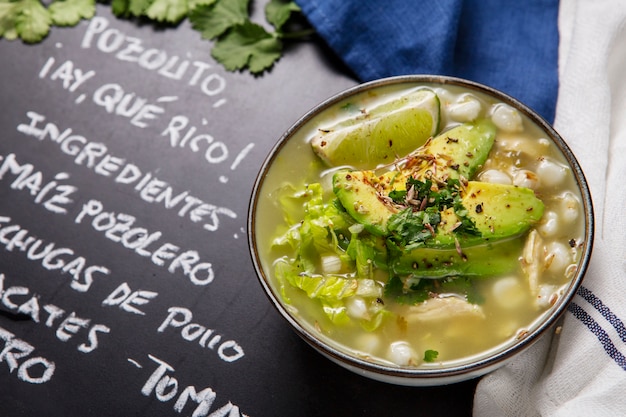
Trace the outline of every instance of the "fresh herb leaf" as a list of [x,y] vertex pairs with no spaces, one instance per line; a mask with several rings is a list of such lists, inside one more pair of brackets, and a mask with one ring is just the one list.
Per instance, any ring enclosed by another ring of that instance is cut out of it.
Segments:
[[389,193],[389,197],[393,200],[394,203],[399,204],[404,204],[405,200],[406,200],[407,192],[406,190],[393,190]]
[[132,16],[137,17],[143,16],[153,0],[112,0],[111,6],[114,14],[119,17],[128,17]]
[[473,219],[468,216],[468,211],[459,201],[454,203],[454,207],[455,213],[458,218],[460,222],[460,226],[455,229],[455,233],[460,235],[464,235],[481,236],[482,234],[480,230],[477,227]]
[[424,351],[424,356],[423,358],[424,362],[434,362],[437,358],[439,354],[439,352],[434,350],[429,350],[431,349]]
[[[413,187],[415,191],[415,198],[419,200],[426,198],[428,199],[433,191],[432,188],[432,180],[421,181],[416,179],[412,177],[409,177],[406,184],[407,189]],[[428,203],[431,205],[433,203]]]
[[217,60],[222,63],[227,70],[232,71],[239,70],[247,67],[254,74],[260,73],[268,69],[280,58],[282,51],[282,41],[265,30],[262,26],[248,21],[229,30],[229,32],[217,41],[212,51],[212,56]]
[[111,6],[112,12],[115,16],[120,17],[125,17],[128,13],[128,9],[129,1],[127,0],[111,0]]
[[215,3],[218,0],[187,0],[187,5],[189,12],[193,11],[196,8],[200,6],[209,6]]
[[20,4],[19,11],[15,19],[15,28],[19,36],[24,42],[31,43],[35,43],[39,42],[46,37],[49,31],[52,20],[49,12],[39,0],[22,0],[18,2]]
[[0,0],[0,36],[4,37],[9,40],[15,39],[19,36],[15,27],[16,21],[15,23],[16,18],[19,13],[20,3],[8,0]]
[[54,25],[61,26],[74,26],[82,19],[91,19],[95,13],[95,0],[57,0],[50,4],[48,9],[50,13]]
[[283,26],[291,17],[293,12],[300,12],[300,8],[294,1],[276,0],[270,0],[265,7],[265,12],[266,20],[278,30],[281,30]]
[[186,17],[188,12],[187,7],[187,2],[179,0],[154,0],[145,11],[145,13],[149,18],[159,22],[165,22],[173,24],[177,24]]
[[405,190],[392,190],[388,195],[396,204],[407,208],[393,215],[389,218],[388,229],[394,242],[408,250],[414,249],[433,237],[441,220],[440,212],[452,207],[460,223],[454,230],[454,234],[481,236],[480,232],[464,207],[460,195],[460,182],[456,179],[449,179],[445,184],[434,187],[431,180],[421,181],[409,176]]
[[438,211],[430,209],[415,212],[410,207],[392,215],[389,219],[387,225],[388,230],[391,234],[390,239],[406,250],[419,246],[432,237],[433,230],[440,221],[440,215]]
[[[204,39],[215,40],[211,55],[229,71],[249,69],[251,73],[258,74],[270,69],[283,53],[283,40],[303,38],[313,33],[313,29],[285,31],[284,27],[293,15],[302,12],[294,1],[280,0],[271,0],[265,7],[265,20],[274,27],[275,31],[269,32],[261,26],[251,21],[249,8],[251,0],[110,0],[112,13],[119,18],[146,18],[155,22],[177,24],[188,17],[193,29],[199,31]],[[0,38],[11,40],[19,38],[28,43],[40,42],[48,35],[51,26],[74,26],[82,19],[91,19],[95,13],[95,0],[54,0],[48,8],[44,7],[43,0],[0,0]]]
[[145,13],[152,3],[153,0],[129,0],[129,10],[132,15],[136,17],[140,17],[145,16]]
[[214,39],[225,34],[234,27],[249,23],[249,14],[248,12],[249,0],[217,0],[209,4],[198,6],[190,13],[189,18],[193,28],[201,33],[201,36],[205,39]]

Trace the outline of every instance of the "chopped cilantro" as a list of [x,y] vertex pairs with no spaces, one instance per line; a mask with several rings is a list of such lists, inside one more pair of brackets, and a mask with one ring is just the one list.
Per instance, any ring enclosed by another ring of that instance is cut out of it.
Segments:
[[438,351],[432,350],[429,349],[424,352],[424,356],[423,360],[426,362],[434,362],[437,358],[439,354]]
[[455,229],[455,233],[460,234],[470,235],[477,236],[481,236],[481,232],[476,226],[473,220],[468,216],[468,212],[466,208],[462,205],[460,201],[458,201],[453,205],[456,214],[460,221],[460,226]]
[[454,208],[456,214],[460,221],[460,225],[453,230],[455,234],[475,235],[480,236],[480,232],[462,204],[460,194],[460,182],[455,179],[449,179],[445,184],[434,187],[431,180],[421,181],[409,176],[405,190],[392,190],[388,195],[396,204],[407,207],[389,218],[388,229],[391,234],[391,239],[406,250],[414,249],[433,237],[441,220],[440,212],[451,207]]
[[412,208],[409,207],[395,214],[390,217],[387,226],[388,230],[391,234],[390,239],[405,249],[408,250],[420,245],[429,239],[433,237],[433,233],[441,219],[438,210],[431,208],[421,211],[414,212]]
[[294,1],[272,0],[266,4],[265,13],[267,21],[277,29],[281,29],[290,19],[294,12],[301,12],[299,7]]

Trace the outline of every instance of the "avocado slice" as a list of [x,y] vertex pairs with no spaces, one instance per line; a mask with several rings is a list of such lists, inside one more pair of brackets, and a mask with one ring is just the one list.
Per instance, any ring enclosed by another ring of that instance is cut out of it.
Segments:
[[[512,237],[518,236],[524,233],[542,217],[544,209],[544,204],[535,194],[533,190],[527,188],[504,184],[469,181],[462,193],[462,205],[467,211],[467,215],[474,223],[481,236],[463,236],[463,238],[457,238],[461,246],[470,245]],[[435,237],[428,245],[433,246],[450,246],[456,243],[453,229],[460,220],[452,208],[441,212],[441,220]]]
[[469,277],[486,277],[509,273],[520,267],[519,257],[524,243],[522,239],[507,239],[492,243],[486,243],[465,248],[461,251],[451,248],[441,248],[421,247],[401,254],[390,262],[390,270],[397,275],[433,279],[462,276]]
[[334,174],[333,179],[333,191],[338,198],[342,205],[354,220],[363,225],[366,230],[370,233],[377,236],[383,236],[387,235],[387,222],[390,216],[398,211],[392,205],[385,201],[383,194],[379,191],[389,186],[389,177],[379,177],[372,171],[356,171],[342,170]]
[[429,141],[422,147],[414,152],[414,158],[418,162],[412,168],[410,158],[407,167],[411,168],[412,177],[422,180],[429,177],[433,177],[444,182],[449,178],[456,179],[462,178],[471,179],[479,168],[484,164],[495,141],[496,127],[490,120],[482,119],[474,122],[462,124],[446,131]]

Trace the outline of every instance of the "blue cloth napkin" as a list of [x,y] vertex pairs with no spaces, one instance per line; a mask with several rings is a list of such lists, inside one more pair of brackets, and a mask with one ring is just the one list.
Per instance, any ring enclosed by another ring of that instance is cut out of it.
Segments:
[[454,76],[473,80],[501,90],[528,105],[550,122],[554,120],[558,86],[558,0],[527,0],[515,2],[492,0],[296,0],[305,15],[316,30],[328,44],[362,81],[397,75],[414,74],[433,74]]

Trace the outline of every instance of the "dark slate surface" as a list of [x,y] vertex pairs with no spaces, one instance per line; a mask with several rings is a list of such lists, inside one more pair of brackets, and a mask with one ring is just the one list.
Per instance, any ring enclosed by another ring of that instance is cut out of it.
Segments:
[[[187,26],[164,30],[115,19],[105,7],[99,7],[96,19],[70,29],[55,29],[43,43],[30,46],[0,39],[0,78],[2,82],[0,129],[0,414],[4,416],[159,416],[192,415],[198,404],[184,397],[190,386],[211,405],[197,415],[316,416],[470,415],[475,381],[443,387],[413,388],[388,385],[359,377],[326,360],[297,337],[265,298],[254,274],[246,242],[246,215],[251,186],[265,156],[284,131],[315,104],[357,83],[318,41],[292,46],[271,72],[260,77],[226,72],[209,56],[209,44]],[[169,189],[170,205],[156,197]]]

